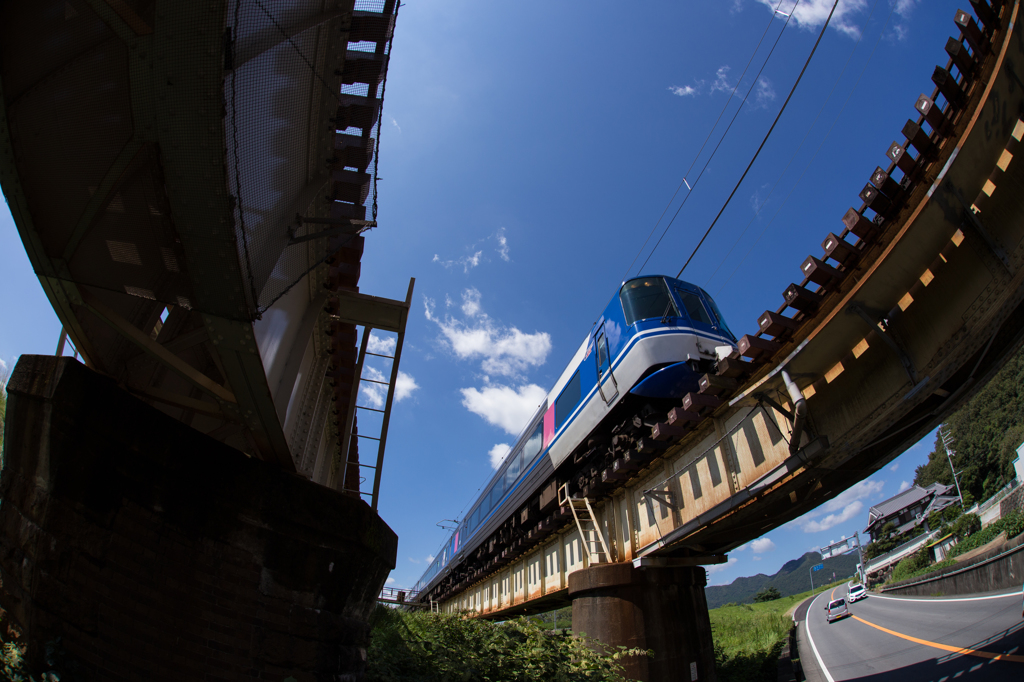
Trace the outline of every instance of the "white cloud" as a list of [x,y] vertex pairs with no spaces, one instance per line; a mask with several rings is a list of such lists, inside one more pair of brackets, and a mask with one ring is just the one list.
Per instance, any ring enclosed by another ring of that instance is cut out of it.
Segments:
[[510,435],[517,435],[545,398],[546,390],[535,384],[527,384],[516,389],[502,385],[489,385],[480,389],[474,388],[460,389],[463,396],[462,404],[470,411],[484,418],[487,422],[500,428]]
[[465,289],[462,295],[463,301],[461,308],[462,312],[468,317],[474,317],[481,312],[481,293],[475,288]]
[[442,318],[434,314],[434,301],[425,297],[425,317],[439,326],[445,345],[461,360],[481,360],[481,368],[486,373],[518,378],[529,367],[542,365],[551,349],[550,335],[545,332],[524,333],[515,327],[500,327],[482,311],[479,292],[472,288],[464,293],[463,311],[474,316],[471,323],[458,320],[446,314]]
[[505,235],[505,227],[500,228],[495,236],[498,242],[498,247],[496,250],[503,261],[510,262],[509,248],[507,239]]
[[411,395],[419,387],[415,380],[411,375],[399,370],[396,380],[394,402],[400,402]]
[[510,444],[504,443],[500,443],[493,446],[489,452],[489,457],[490,463],[493,469],[497,470],[504,460],[511,448]]
[[907,481],[902,481],[899,488],[898,492],[902,492],[910,488],[911,484]]
[[895,472],[897,471],[899,467],[899,463],[894,463],[893,465],[889,467],[890,472]]
[[864,499],[880,494],[885,486],[883,481],[862,480],[852,486],[841,494],[830,500],[816,510],[812,514],[828,513],[838,511],[844,509],[855,501]]
[[681,97],[692,96],[698,93],[695,87],[689,86],[671,86],[668,88],[673,94]]
[[715,574],[725,570],[739,561],[734,557],[729,559],[727,563],[716,564],[705,566],[706,573],[709,575]]
[[829,514],[821,519],[811,519],[804,522],[803,527],[804,532],[811,533],[823,531],[850,520],[862,511],[863,507],[863,503],[858,500],[848,505],[839,513]]
[[734,550],[732,551],[743,551],[750,547],[750,543],[745,543],[747,544],[742,545]]
[[371,334],[367,344],[367,350],[372,353],[393,356],[397,340],[395,337],[380,337],[375,334]]
[[776,94],[769,80],[765,76],[756,83],[754,90],[754,103],[757,108],[765,108],[776,99]]
[[434,255],[432,262],[438,263],[447,269],[457,266],[462,266],[465,273],[479,265],[482,257],[482,251],[479,250],[471,255],[452,260],[442,260],[438,254]]
[[393,577],[388,577],[386,581],[387,584],[394,584],[396,581],[397,580]]
[[387,115],[388,118],[393,126],[397,129],[400,134],[401,132],[401,128],[394,117],[390,115]]
[[[897,0],[893,9],[894,13],[903,20],[909,20],[913,10],[917,3],[917,0]],[[903,41],[907,38],[910,29],[908,24],[897,21],[893,26],[893,33],[898,41]]]
[[799,524],[804,532],[813,533],[827,530],[852,519],[862,512],[864,505],[862,500],[880,495],[884,487],[884,482],[876,480],[864,480],[858,482],[842,493],[801,518]]
[[[362,382],[360,386],[360,393],[364,396],[369,407],[382,410],[385,402],[388,386],[378,383]],[[395,385],[394,402],[400,402],[411,395],[419,386],[411,375],[399,370]],[[381,371],[371,366],[363,366],[363,379],[369,379],[376,382],[387,381],[388,377]]]
[[421,561],[417,559],[411,558],[413,557],[408,557],[408,560],[413,563],[416,564],[422,563],[421,562]]
[[755,554],[759,554],[768,551],[773,551],[776,547],[773,541],[770,538],[764,537],[753,541],[751,544],[752,549]]
[[728,83],[727,77],[731,67],[726,65],[719,68],[716,73],[716,77],[709,88],[712,93],[719,91],[730,92],[733,90],[734,86]]
[[426,558],[426,563],[431,563],[434,559],[435,558],[434,555],[430,554],[428,554]]
[[[778,0],[756,0],[774,13],[777,5],[780,18],[785,19],[782,13],[793,15],[791,21],[801,28],[812,30],[820,28],[824,23],[832,10],[834,0],[798,0],[784,0],[780,5]],[[831,19],[830,26],[853,38],[859,37],[859,29],[853,21],[855,16],[867,7],[867,0],[840,0]],[[897,11],[901,4],[913,5],[913,0],[897,0]]]

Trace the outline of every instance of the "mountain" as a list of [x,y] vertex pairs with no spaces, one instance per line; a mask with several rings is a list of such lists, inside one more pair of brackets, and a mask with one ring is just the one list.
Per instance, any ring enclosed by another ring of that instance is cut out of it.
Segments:
[[824,569],[815,573],[815,584],[819,585],[832,581],[833,572],[837,579],[852,576],[855,572],[858,561],[856,552],[827,559],[822,562],[820,554],[809,551],[800,558],[786,562],[778,572],[770,577],[761,573],[754,576],[738,578],[728,585],[705,587],[705,593],[709,609],[714,609],[728,603],[751,603],[758,592],[766,587],[776,587],[783,597],[811,590],[810,568],[819,563],[824,563]]

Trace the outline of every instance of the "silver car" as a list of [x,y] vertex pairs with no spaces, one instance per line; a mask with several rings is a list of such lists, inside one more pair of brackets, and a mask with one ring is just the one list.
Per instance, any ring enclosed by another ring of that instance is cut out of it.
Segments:
[[840,618],[845,617],[850,615],[850,613],[845,599],[841,598],[830,601],[825,608],[827,621],[829,623]]

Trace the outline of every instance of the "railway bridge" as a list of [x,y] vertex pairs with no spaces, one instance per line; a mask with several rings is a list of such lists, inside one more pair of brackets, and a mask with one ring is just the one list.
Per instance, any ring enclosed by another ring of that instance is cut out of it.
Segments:
[[[22,628],[35,664],[55,636],[95,679],[182,678],[318,677],[359,673],[365,660],[366,618],[395,560],[398,539],[375,513],[388,426],[413,283],[403,301],[358,292],[363,241],[376,235],[379,124],[397,10],[396,0],[217,0],[201,3],[158,0],[44,0],[0,3],[0,183],[33,267],[64,328],[55,357],[22,356],[10,380],[0,518],[0,604]],[[387,356],[393,369],[378,382],[382,408],[355,412],[366,354]]]
[[448,611],[468,611],[492,620],[573,604],[573,627],[608,644],[653,648],[655,659],[631,661],[628,674],[639,679],[670,680],[689,670],[692,680],[714,679],[713,650],[703,586],[707,583],[703,565],[725,562],[729,551],[809,511],[884,466],[967,400],[1021,344],[1024,320],[1024,164],[1017,157],[1024,153],[1024,47],[1019,2],[975,0],[951,18],[955,36],[936,48],[937,64],[923,94],[907,93],[908,120],[894,141],[878,139],[879,167],[867,169],[854,207],[821,218],[822,248],[794,266],[795,281],[782,293],[783,303],[759,316],[756,333],[739,338],[739,349],[701,379],[699,388],[666,414],[636,415],[631,426],[606,442],[585,444],[567,469],[561,469],[522,507],[510,511],[494,532],[465,547],[443,571],[422,581],[414,598]]

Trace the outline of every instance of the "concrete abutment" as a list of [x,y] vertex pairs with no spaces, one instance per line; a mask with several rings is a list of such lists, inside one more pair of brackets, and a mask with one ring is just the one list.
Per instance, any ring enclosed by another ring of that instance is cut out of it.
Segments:
[[0,604],[20,627],[38,664],[46,643],[60,636],[66,654],[77,663],[85,680],[269,679],[359,680],[365,665],[369,615],[397,554],[397,536],[366,504],[245,455],[190,428],[126,393],[111,380],[69,358],[22,356],[9,381],[3,470],[0,479]]
[[702,567],[652,567],[634,568],[631,563],[595,565],[569,575],[568,590],[572,603],[573,633],[583,633],[606,646],[651,649],[655,657],[632,657],[625,659],[625,677],[646,682],[662,682],[684,680],[715,681],[713,640],[705,595],[706,573]]

